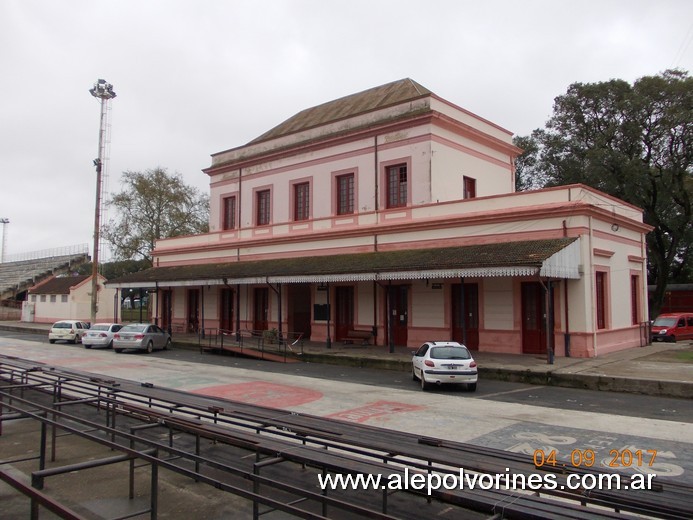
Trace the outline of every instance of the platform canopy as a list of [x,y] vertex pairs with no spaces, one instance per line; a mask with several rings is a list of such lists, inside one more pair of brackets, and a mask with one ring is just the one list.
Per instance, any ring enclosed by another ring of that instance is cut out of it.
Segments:
[[579,279],[580,249],[578,237],[565,238],[434,248],[319,256],[313,252],[310,256],[223,263],[155,267],[108,281],[107,285],[118,288],[142,288],[213,285],[350,282],[488,277],[514,277],[539,276],[547,278]]

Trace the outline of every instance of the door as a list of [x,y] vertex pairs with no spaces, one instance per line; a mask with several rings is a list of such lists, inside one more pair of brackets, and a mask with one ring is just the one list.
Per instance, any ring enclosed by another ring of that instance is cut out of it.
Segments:
[[187,300],[188,304],[188,315],[187,319],[188,323],[188,332],[194,333],[198,332],[199,328],[200,304],[200,293],[198,289],[188,290]]
[[408,301],[409,285],[398,285],[396,286],[390,286],[389,290],[390,300],[390,314],[392,337],[394,345],[406,346],[408,341]]
[[336,340],[339,341],[349,336],[349,331],[353,330],[354,322],[354,290],[353,286],[338,286],[336,289],[335,302],[336,306],[335,327]]
[[161,307],[160,311],[161,315],[161,328],[170,332],[172,323],[172,290],[161,290]]
[[296,335],[301,334],[303,339],[309,339],[311,335],[311,291],[309,285],[301,284],[290,284],[288,292],[288,322],[289,332]]
[[452,325],[452,340],[464,344],[469,350],[478,350],[479,346],[479,321],[478,284],[474,283],[466,284],[453,284],[451,293]]
[[540,284],[536,282],[524,282],[521,287],[522,297],[522,345],[523,353],[534,354],[546,354],[546,330],[545,299],[544,290]]
[[220,329],[228,331],[234,331],[234,289],[222,288],[220,292]]
[[254,322],[253,329],[256,331],[261,331],[268,330],[269,306],[269,288],[254,288]]

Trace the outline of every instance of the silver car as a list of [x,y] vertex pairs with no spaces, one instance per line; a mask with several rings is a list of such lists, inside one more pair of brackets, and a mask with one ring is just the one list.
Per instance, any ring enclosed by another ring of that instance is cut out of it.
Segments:
[[116,353],[119,353],[126,349],[146,350],[147,353],[151,353],[155,349],[168,349],[172,346],[171,336],[165,331],[156,325],[147,323],[136,323],[123,326],[119,331],[114,334],[113,343],[113,348]]
[[117,332],[124,326],[120,324],[108,323],[98,323],[91,327],[82,338],[82,343],[87,350],[93,346],[112,348],[113,344],[113,335]]

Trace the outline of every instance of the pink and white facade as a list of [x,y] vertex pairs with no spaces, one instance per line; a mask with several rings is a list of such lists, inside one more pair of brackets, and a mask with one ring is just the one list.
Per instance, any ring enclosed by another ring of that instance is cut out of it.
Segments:
[[472,349],[510,353],[544,353],[588,357],[640,345],[647,316],[645,226],[640,209],[580,184],[515,194],[514,159],[521,152],[512,143],[511,133],[445,100],[408,78],[305,110],[244,146],[213,154],[210,168],[210,233],[158,241],[154,254],[155,268],[113,282],[114,287],[148,287],[157,293],[157,320],[173,329],[278,330],[286,334],[300,333],[314,341],[340,341],[355,329],[373,332],[371,343],[414,346],[431,339],[463,339]]

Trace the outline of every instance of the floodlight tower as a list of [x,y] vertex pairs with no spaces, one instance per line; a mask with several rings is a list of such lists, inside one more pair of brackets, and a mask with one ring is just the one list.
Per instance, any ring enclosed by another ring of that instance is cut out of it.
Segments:
[[2,225],[2,248],[0,254],[0,263],[4,263],[6,247],[6,233],[5,229],[6,225],[10,222],[8,218],[0,218],[0,222]]
[[110,100],[116,97],[112,84],[108,83],[104,79],[99,79],[90,90],[91,95],[100,100],[101,107],[100,118],[99,137],[98,158],[94,160],[94,165],[96,169],[96,195],[94,229],[94,238],[92,264],[91,311],[90,315],[91,323],[95,324],[98,307],[98,271],[101,209],[102,173],[103,165],[105,158],[105,138],[108,103]]

